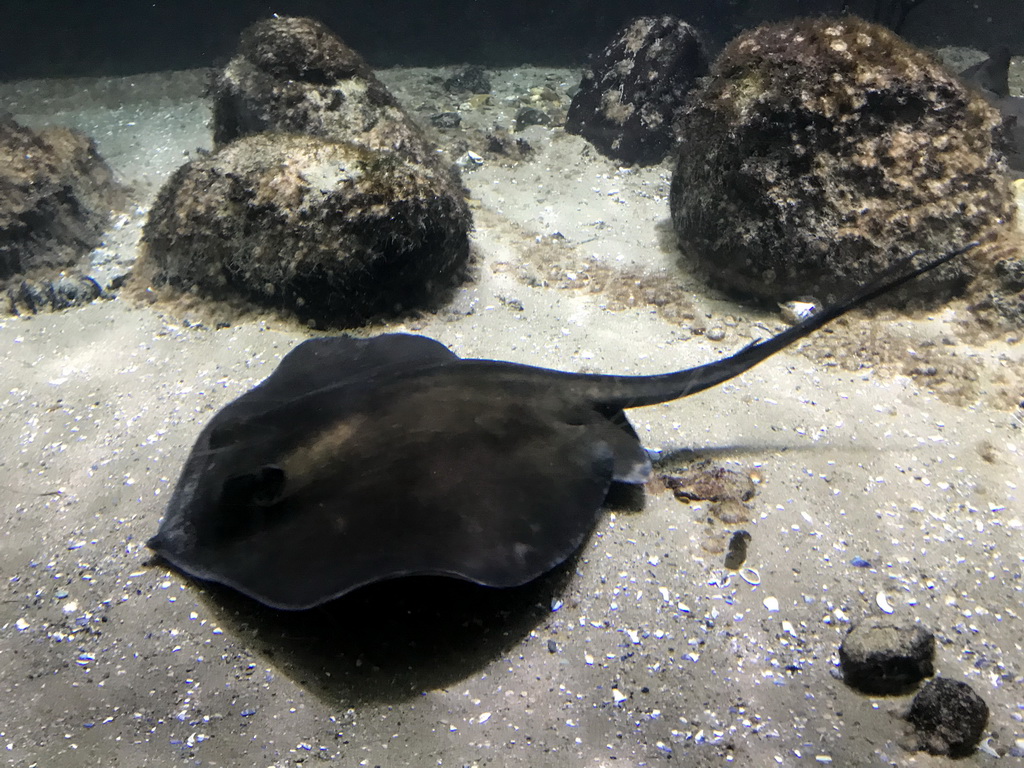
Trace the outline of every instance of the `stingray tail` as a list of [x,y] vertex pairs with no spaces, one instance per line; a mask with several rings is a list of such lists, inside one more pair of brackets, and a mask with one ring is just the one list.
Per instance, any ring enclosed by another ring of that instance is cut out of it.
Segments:
[[977,240],[909,270],[908,263],[913,257],[904,260],[858,290],[849,297],[822,309],[799,323],[766,340],[756,340],[728,358],[682,371],[649,377],[621,377],[621,398],[600,398],[603,404],[620,408],[629,408],[669,401],[702,391],[735,377],[854,308],[858,307],[963,254],[979,245]]

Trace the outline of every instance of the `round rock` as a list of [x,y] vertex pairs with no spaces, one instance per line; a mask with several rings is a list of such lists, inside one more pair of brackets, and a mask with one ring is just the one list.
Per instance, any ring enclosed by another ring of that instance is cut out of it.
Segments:
[[433,302],[461,276],[468,257],[469,209],[443,169],[416,164],[405,155],[311,137],[269,134],[246,137],[180,168],[162,189],[145,225],[142,270],[155,286],[195,292],[218,299],[242,298],[257,304],[289,310],[305,320],[328,326],[358,324],[378,314],[392,314]]
[[115,181],[111,170],[99,155],[92,140],[65,128],[48,128],[38,132],[18,123],[8,116],[0,116],[0,281],[27,274],[47,274],[75,264],[99,244],[112,210],[124,205],[124,192]]
[[905,717],[914,726],[914,733],[904,744],[909,748],[928,752],[935,755],[948,755],[952,757],[962,757],[971,753],[979,742],[988,720],[989,710],[983,699],[966,683],[939,677],[927,684],[914,698]]
[[567,131],[584,137],[606,156],[620,161],[645,165],[657,163],[669,155],[675,143],[674,124],[683,112],[685,98],[699,77],[708,73],[708,59],[704,45],[695,29],[676,17],[667,15],[655,17],[639,17],[628,24],[601,53],[593,58],[569,107],[565,127]]
[[299,133],[360,144],[373,149],[403,152],[418,162],[437,163],[435,150],[358,53],[349,47],[321,22],[301,17],[278,17],[254,23],[242,33],[237,53],[215,77],[212,83],[214,141],[220,146],[239,137],[262,132]]
[[903,624],[888,617],[874,616],[861,621],[849,631],[839,649],[840,664],[845,682],[852,687],[870,694],[890,695],[904,692],[916,685],[923,679],[934,674],[934,659],[935,643],[933,634],[920,626]]
[[[704,86],[692,93],[681,126],[680,152],[670,191],[671,216],[680,244],[716,286],[745,297],[782,302],[804,293],[828,300],[917,251],[932,255],[1001,227],[1012,217],[1013,202],[997,137],[999,114],[929,56],[880,26],[850,17],[839,20],[811,19],[762,26],[736,37],[718,57]],[[978,269],[977,260],[960,259],[915,281],[914,290],[946,294],[960,290]]]

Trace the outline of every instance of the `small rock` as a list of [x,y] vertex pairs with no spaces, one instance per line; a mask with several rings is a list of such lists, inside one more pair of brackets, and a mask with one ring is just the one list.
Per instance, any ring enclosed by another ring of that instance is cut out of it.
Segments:
[[483,94],[491,92],[491,83],[483,67],[476,65],[471,65],[458,70],[444,82],[444,88],[451,93],[462,93]]
[[932,633],[920,626],[902,624],[888,617],[870,617],[852,628],[840,646],[839,657],[845,682],[852,687],[870,694],[893,694],[902,692],[935,673],[933,663],[935,642]]
[[547,125],[551,123],[551,119],[549,115],[541,110],[533,107],[525,107],[518,110],[515,116],[515,130],[520,131],[531,125]]
[[914,727],[914,732],[904,745],[910,749],[926,751],[933,755],[966,756],[972,752],[980,740],[988,720],[989,710],[983,699],[966,683],[939,677],[927,684],[914,698],[905,717]]
[[445,112],[433,115],[430,119],[431,123],[436,127],[443,129],[453,129],[461,126],[461,115],[457,112]]
[[514,138],[505,129],[497,128],[486,136],[487,144],[486,151],[496,154],[510,157],[514,159],[526,158],[533,153],[533,148],[525,138],[519,137]]
[[746,530],[740,530],[733,533],[728,546],[724,561],[724,566],[729,569],[733,570],[737,570],[742,566],[746,559],[747,553],[747,547],[751,539],[751,535]]
[[671,153],[676,142],[675,127],[684,114],[686,98],[701,77],[708,73],[708,56],[703,42],[696,29],[673,15],[638,17],[629,22],[604,49],[593,57],[571,102],[566,119],[566,131],[584,137],[601,153],[620,162],[647,165],[658,163]]
[[721,341],[725,339],[726,331],[721,326],[714,326],[707,331],[705,335],[710,341]]
[[53,280],[48,279],[40,280],[24,279],[6,291],[7,309],[12,314],[19,315],[25,312],[36,314],[40,311],[56,311],[87,304],[106,295],[97,281],[91,277],[83,275],[66,275],[62,274]]
[[702,464],[677,475],[666,475],[662,478],[667,488],[671,489],[678,500],[685,501],[720,501],[731,500],[746,501],[753,497],[755,490],[754,485],[748,474],[709,464]]

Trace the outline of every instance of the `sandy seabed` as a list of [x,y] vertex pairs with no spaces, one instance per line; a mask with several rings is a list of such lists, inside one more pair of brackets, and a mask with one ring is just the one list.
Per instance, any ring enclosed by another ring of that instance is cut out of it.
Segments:
[[[696,397],[630,412],[644,445],[674,455],[661,470],[702,459],[758,477],[749,520],[729,527],[709,516],[707,504],[683,504],[651,482],[643,500],[616,498],[575,560],[524,589],[493,591],[437,579],[404,580],[363,590],[316,611],[283,615],[152,564],[144,543],[156,527],[187,451],[211,413],[268,375],[283,354],[312,332],[277,318],[252,316],[220,329],[179,307],[145,306],[120,298],[57,314],[0,319],[0,692],[0,763],[13,766],[284,766],[325,762],[348,766],[939,765],[947,760],[902,751],[900,714],[910,697],[872,698],[850,691],[838,677],[837,647],[853,621],[878,613],[881,594],[902,621],[921,623],[936,634],[938,674],[969,682],[991,707],[989,745],[1004,752],[1024,742],[1024,526],[1021,388],[1024,348],[1014,337],[981,338],[960,306],[910,318],[884,313],[844,320],[731,382]],[[703,287],[680,263],[668,220],[669,166],[621,169],[560,129],[534,126],[522,132],[536,153],[519,163],[482,152],[483,130],[511,123],[521,98],[546,85],[564,98],[579,73],[522,68],[494,73],[492,104],[465,111],[463,128],[437,136],[456,157],[468,148],[486,155],[484,164],[463,174],[472,197],[477,274],[443,311],[371,329],[429,334],[465,357],[490,357],[571,370],[653,374],[713,360],[781,327],[779,317],[732,303]],[[66,124],[86,132],[133,192],[136,207],[117,218],[94,259],[97,274],[114,274],[132,263],[146,210],[168,173],[211,142],[201,71],[104,80],[12,83],[0,86],[4,106],[27,125]],[[458,106],[433,70],[403,69],[378,73],[419,120]],[[723,578],[721,542],[737,526],[751,533],[746,578]],[[980,752],[961,763],[986,764],[993,758]]]

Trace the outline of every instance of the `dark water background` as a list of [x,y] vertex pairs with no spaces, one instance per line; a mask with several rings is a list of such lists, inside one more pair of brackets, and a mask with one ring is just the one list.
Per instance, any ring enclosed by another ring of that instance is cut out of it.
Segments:
[[903,9],[908,11],[900,31],[913,42],[926,45],[963,45],[985,50],[1006,44],[1014,54],[1024,54],[1024,3],[1019,0],[637,0],[626,4],[618,0],[427,0],[291,0],[267,3],[244,0],[165,0],[154,2],[135,0],[38,0],[0,4],[0,79],[114,75],[221,65],[229,58],[245,25],[272,14],[313,16],[323,21],[375,66],[477,63],[487,66],[545,65],[570,66],[583,64],[588,54],[601,49],[625,22],[636,15],[672,13],[702,28],[714,50],[742,29],[766,20],[846,10],[893,25]]

